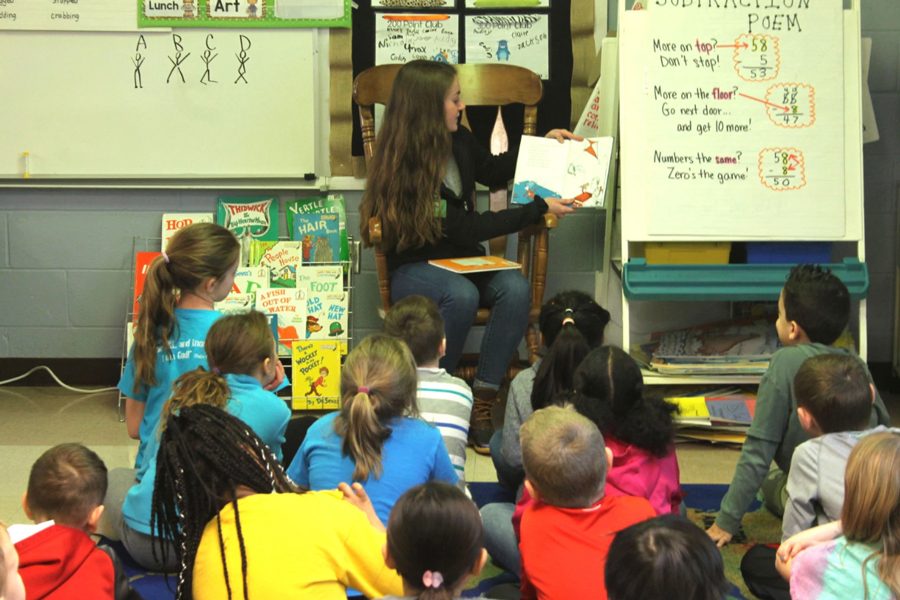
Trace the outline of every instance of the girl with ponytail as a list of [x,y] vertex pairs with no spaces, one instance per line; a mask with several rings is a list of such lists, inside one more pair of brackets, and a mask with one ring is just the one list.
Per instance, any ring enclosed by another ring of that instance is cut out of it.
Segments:
[[484,539],[482,523],[477,508],[459,488],[438,482],[431,482],[409,489],[396,503],[387,526],[387,544],[385,550],[385,561],[388,567],[397,570],[403,579],[405,598],[420,600],[452,600],[458,598],[470,577],[479,575],[487,559],[487,554],[483,547]]
[[574,371],[589,351],[603,343],[604,330],[611,315],[588,295],[579,291],[563,291],[547,301],[542,307],[539,317],[539,326],[546,352],[542,358],[529,368],[519,373],[512,381],[508,396],[503,429],[495,433],[491,443],[491,455],[501,483],[515,490],[520,486],[524,477],[519,436],[519,428],[534,411],[549,405],[555,395],[572,389]]
[[[343,494],[354,502],[344,501],[340,492],[299,492],[288,478],[269,447],[247,424],[219,408],[199,403],[169,415],[161,435],[156,468],[156,490],[153,495],[152,519],[155,536],[160,540],[175,540],[174,544],[160,546],[164,555],[171,550],[178,570],[176,600],[200,600],[289,598],[346,599],[346,589],[351,586],[373,598],[402,593],[401,577],[385,566],[381,551],[385,544],[384,526],[376,522],[363,494],[342,484]],[[369,507],[367,513],[358,509],[353,504]]]
[[405,491],[414,486],[434,479],[456,485],[457,478],[439,430],[418,418],[415,401],[417,378],[415,361],[406,345],[399,339],[376,333],[366,338],[348,355],[341,373],[342,410],[321,418],[312,426],[287,471],[290,478],[301,487],[314,490],[335,489],[340,482],[357,482],[362,484],[382,522],[386,522],[392,506]]
[[203,342],[212,323],[222,315],[214,309],[214,303],[223,299],[232,290],[234,274],[238,266],[240,247],[234,235],[223,227],[209,223],[198,223],[182,229],[174,235],[162,253],[149,266],[140,300],[140,309],[135,322],[134,340],[118,388],[125,397],[125,418],[129,436],[141,441],[135,465],[138,469],[145,457],[144,450],[148,440],[156,430],[163,404],[171,396],[173,382],[183,373],[207,365]]
[[[238,418],[260,438],[274,461],[280,462],[286,427],[291,415],[286,403],[264,387],[274,381],[277,375],[275,342],[266,318],[261,312],[253,312],[222,317],[211,326],[206,338],[205,347],[211,371],[201,368],[182,374],[175,382],[172,396],[164,406],[160,427],[164,429],[166,417],[191,406],[206,405],[222,409]],[[144,463],[135,476],[136,482],[128,491],[123,503],[121,522],[117,524],[122,542],[135,560],[147,569],[157,571],[173,571],[179,566],[174,562],[174,550],[162,553],[156,551],[152,537],[154,533],[151,521],[151,506],[156,487],[155,480],[159,434],[149,440]],[[172,544],[171,539],[158,538],[156,545]]]

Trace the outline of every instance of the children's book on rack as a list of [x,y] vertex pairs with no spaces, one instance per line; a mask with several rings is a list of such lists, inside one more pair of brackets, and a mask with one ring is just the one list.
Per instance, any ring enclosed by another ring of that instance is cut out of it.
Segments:
[[613,137],[599,137],[585,138],[581,141],[567,140],[561,143],[554,139],[532,136],[522,136],[519,148],[511,201],[516,204],[527,204],[533,201],[535,194],[544,198],[573,198],[580,207],[603,207],[613,145]]
[[132,313],[132,319],[136,322],[140,307],[140,301],[149,267],[156,257],[161,256],[161,252],[149,251],[140,251],[136,253],[135,261],[134,282]]
[[339,215],[334,213],[302,213],[293,215],[293,228],[291,234],[293,240],[300,241],[302,249],[302,264],[319,263],[338,263],[341,255],[340,228]]
[[170,238],[179,230],[195,223],[210,223],[214,222],[214,217],[213,213],[163,213],[162,218],[161,238],[162,236],[161,248],[165,249]]
[[650,368],[662,374],[761,374],[766,371],[770,359],[779,346],[778,336],[772,321],[767,319],[748,320],[743,319],[653,334],[650,342],[639,347],[637,354],[648,357]]
[[247,266],[251,264],[248,259],[252,240],[276,241],[279,235],[279,206],[278,201],[275,197],[267,196],[251,196],[249,197],[220,197],[217,201],[216,222],[232,231],[238,239],[241,247],[240,258],[241,265]]
[[330,194],[323,196],[319,196],[288,201],[285,205],[285,212],[287,220],[288,232],[295,232],[295,216],[302,214],[314,214],[333,213],[338,215],[339,227],[340,261],[349,261],[350,257],[349,246],[349,239],[346,226],[346,215],[344,199],[341,194]]
[[292,409],[298,410],[340,409],[340,396],[341,342],[337,340],[302,340],[293,342],[292,349]]
[[253,240],[250,245],[249,262],[251,266],[265,267],[269,274],[269,288],[296,288],[297,267],[301,263],[302,257],[301,241],[265,241]]
[[255,309],[266,314],[273,314],[277,316],[278,346],[278,356],[291,356],[291,344],[295,341],[303,339],[306,326],[306,296],[303,290],[295,288],[271,288],[256,291]]
[[343,286],[343,269],[341,265],[300,265],[297,272],[297,286],[307,294],[305,339],[347,338],[348,325],[348,295]]

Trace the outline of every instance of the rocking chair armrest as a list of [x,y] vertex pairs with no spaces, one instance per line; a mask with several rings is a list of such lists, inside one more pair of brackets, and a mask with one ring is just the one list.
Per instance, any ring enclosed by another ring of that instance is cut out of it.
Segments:
[[543,225],[548,229],[552,229],[557,227],[558,223],[558,217],[555,215],[548,212],[543,215]]
[[377,216],[369,217],[368,224],[368,230],[370,243],[376,246],[382,242],[382,223],[381,218]]

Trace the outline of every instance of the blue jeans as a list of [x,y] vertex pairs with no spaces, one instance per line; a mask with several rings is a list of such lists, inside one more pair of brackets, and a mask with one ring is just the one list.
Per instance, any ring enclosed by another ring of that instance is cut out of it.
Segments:
[[492,503],[484,506],[480,510],[484,528],[485,540],[485,547],[495,564],[514,573],[521,578],[521,561],[519,549],[512,522],[512,517],[514,513],[515,505],[510,503]]
[[501,451],[503,440],[503,430],[502,428],[495,431],[490,440],[490,450],[492,461],[496,471],[498,482],[515,493],[522,484],[524,479],[524,470],[520,467],[516,468],[509,465],[503,457]]
[[492,308],[482,341],[475,381],[488,387],[499,387],[509,364],[527,328],[531,292],[527,281],[519,270],[506,270],[462,276],[430,265],[426,262],[417,262],[404,265],[396,269],[391,277],[391,295],[392,303],[413,294],[426,296],[436,302],[444,320],[447,349],[440,365],[450,373],[454,372],[459,362],[467,335],[474,321],[479,306]]

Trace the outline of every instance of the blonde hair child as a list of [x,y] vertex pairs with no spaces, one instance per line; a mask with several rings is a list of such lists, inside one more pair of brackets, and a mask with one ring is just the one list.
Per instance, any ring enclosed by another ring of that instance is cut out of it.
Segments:
[[220,315],[214,308],[214,303],[223,299],[232,290],[234,274],[238,266],[240,248],[237,240],[229,230],[211,223],[198,223],[184,228],[174,235],[162,253],[149,266],[140,300],[140,308],[135,325],[135,340],[118,387],[125,396],[126,424],[130,437],[142,440],[135,463],[138,468],[144,458],[144,449],[159,420],[163,404],[170,395],[173,381],[183,373],[206,364],[203,342],[210,326]]
[[436,479],[455,485],[457,479],[439,431],[416,417],[416,366],[410,351],[402,341],[380,333],[366,337],[348,356],[341,372],[342,410],[322,417],[312,426],[287,471],[288,476],[301,487],[314,490],[335,489],[341,481],[350,481],[362,483],[381,520],[386,521],[391,508],[402,493],[411,487]]
[[861,586],[867,600],[900,598],[900,434],[893,431],[866,435],[854,448],[849,457],[845,477],[845,494],[840,521],[809,530],[787,540],[779,551],[779,561],[796,552],[800,540],[815,539],[823,534],[838,535],[835,539],[808,547],[782,566],[782,574],[789,574],[792,599],[804,599],[857,597]]

